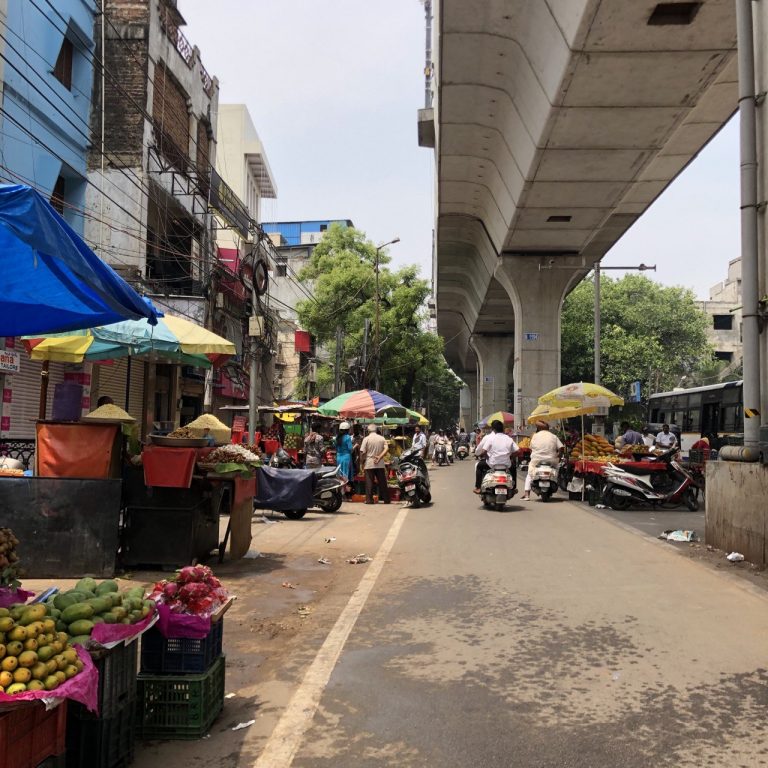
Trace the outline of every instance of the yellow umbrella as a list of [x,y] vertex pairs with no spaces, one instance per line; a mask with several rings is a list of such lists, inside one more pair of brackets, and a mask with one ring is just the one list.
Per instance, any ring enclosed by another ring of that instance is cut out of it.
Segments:
[[527,424],[533,424],[539,420],[549,421],[554,420],[562,420],[595,413],[597,410],[597,406],[574,406],[558,407],[546,405],[538,405],[527,419]]
[[591,405],[597,407],[608,407],[614,405],[624,405],[624,399],[599,384],[584,382],[578,382],[561,386],[539,397],[539,404],[561,407]]

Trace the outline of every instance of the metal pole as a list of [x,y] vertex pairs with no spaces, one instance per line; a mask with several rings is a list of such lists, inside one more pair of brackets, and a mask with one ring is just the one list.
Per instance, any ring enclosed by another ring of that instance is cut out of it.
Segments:
[[743,352],[744,446],[756,448],[759,442],[760,419],[760,355],[758,247],[756,111],[752,0],[736,0],[736,16],[738,51],[738,71],[740,135],[741,225]]
[[381,247],[376,248],[375,261],[375,328],[374,335],[375,357],[375,389],[379,391],[380,383],[380,299],[379,276],[379,255]]
[[42,364],[39,406],[38,418],[41,420],[45,420],[47,413],[47,398],[49,378],[49,361],[45,360]]
[[364,327],[363,342],[361,358],[361,372],[360,387],[363,388],[368,384],[368,373],[367,369],[368,357],[368,343],[370,327],[370,321],[367,317],[364,322]]
[[[249,396],[249,432],[252,441],[256,430],[256,426],[258,422],[258,395],[257,391],[259,374],[258,367],[257,346],[256,337],[250,335],[250,354],[251,352],[250,367]],[[254,286],[252,288],[252,307],[253,317],[256,317],[256,313],[258,305],[257,293]]]
[[601,303],[600,305],[601,297],[600,274],[601,270],[600,263],[596,262],[594,269],[594,384],[601,384]]
[[334,385],[334,397],[338,396],[341,392],[341,371],[343,347],[343,328],[337,325],[336,334],[335,374]]

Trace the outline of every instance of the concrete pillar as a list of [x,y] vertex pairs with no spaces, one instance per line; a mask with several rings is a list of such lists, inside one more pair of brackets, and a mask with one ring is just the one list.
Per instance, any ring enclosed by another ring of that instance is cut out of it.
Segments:
[[[477,396],[476,376],[475,372],[469,372],[466,377],[465,381],[465,385],[460,391],[460,403],[459,426],[464,428],[465,430],[470,431],[473,425],[477,420],[476,412]],[[471,384],[467,381],[471,379]]]
[[492,412],[498,410],[508,410],[507,394],[509,361],[514,348],[514,336],[507,334],[497,336],[476,334],[472,338],[472,345],[477,354],[479,369],[478,393],[479,397],[479,418],[483,418]]
[[515,390],[513,409],[517,424],[524,424],[527,417],[537,405],[539,396],[560,385],[560,318],[562,303],[567,293],[588,271],[581,263],[581,257],[546,258],[546,254],[537,257],[502,256],[494,277],[506,288],[512,302],[515,316],[515,329],[513,379]]

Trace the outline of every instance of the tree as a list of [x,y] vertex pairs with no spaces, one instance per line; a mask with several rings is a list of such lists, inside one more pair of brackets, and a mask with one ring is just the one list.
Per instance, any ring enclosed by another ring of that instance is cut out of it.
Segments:
[[[359,371],[358,385],[373,386],[373,373],[378,361],[382,391],[389,393],[409,408],[413,405],[415,394],[421,395],[420,381],[439,380],[449,370],[443,356],[442,338],[426,331],[427,313],[425,302],[431,292],[429,282],[419,277],[417,266],[407,266],[393,272],[387,266],[390,260],[386,252],[379,252],[379,284],[380,344],[377,350],[372,330],[376,312],[376,248],[360,230],[332,225],[313,252],[307,265],[299,275],[300,280],[313,282],[314,299],[300,302],[297,309],[301,324],[335,356],[336,328],[341,327],[344,332],[343,366],[360,369],[362,358],[367,357],[366,369]],[[317,379],[327,380],[333,374],[329,366],[321,366]],[[370,323],[369,343],[364,351],[364,331],[366,320]]]
[[[697,305],[694,293],[681,287],[662,286],[641,275],[629,274],[618,280],[602,277],[601,282],[601,378],[604,385],[620,394],[627,394],[633,381],[644,381],[646,391],[662,391],[673,388],[712,358],[713,351],[707,340],[708,317]],[[594,378],[594,282],[586,279],[574,289],[564,302],[561,325],[561,365],[563,382],[590,381]]]

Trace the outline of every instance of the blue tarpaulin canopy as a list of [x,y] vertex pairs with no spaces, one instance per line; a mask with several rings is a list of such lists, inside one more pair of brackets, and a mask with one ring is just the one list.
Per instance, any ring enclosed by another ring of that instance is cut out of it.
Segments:
[[0,336],[14,336],[49,333],[100,326],[128,319],[147,318],[153,325],[161,314],[134,290],[112,269],[96,255],[41,195],[26,185],[0,185]]

